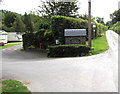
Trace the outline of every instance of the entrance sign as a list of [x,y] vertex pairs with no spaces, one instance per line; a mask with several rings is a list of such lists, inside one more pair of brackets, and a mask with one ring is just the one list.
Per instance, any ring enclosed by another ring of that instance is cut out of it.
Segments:
[[64,32],[65,40],[65,44],[85,44],[87,34],[86,33],[86,29],[65,29]]

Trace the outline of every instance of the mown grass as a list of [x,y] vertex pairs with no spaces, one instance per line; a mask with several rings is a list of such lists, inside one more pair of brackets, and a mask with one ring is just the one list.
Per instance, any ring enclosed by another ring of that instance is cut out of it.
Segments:
[[3,46],[0,46],[0,49],[5,49],[3,48],[11,47],[17,45],[22,44],[22,42],[12,42],[10,43],[9,43]]
[[106,37],[106,33],[103,34],[105,35],[96,39],[92,40],[92,47],[95,49],[91,51],[91,54],[94,55],[99,54],[103,52],[104,52],[109,49],[109,48]]
[[1,88],[0,89],[2,90],[2,94],[30,94],[30,92],[27,87],[22,84],[21,82],[14,80],[6,80],[4,81],[0,81],[0,84]]

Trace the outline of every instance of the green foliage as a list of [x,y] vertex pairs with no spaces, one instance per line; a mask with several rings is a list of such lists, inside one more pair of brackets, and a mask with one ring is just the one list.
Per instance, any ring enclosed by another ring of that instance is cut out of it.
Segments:
[[14,32],[14,26],[13,28],[14,24],[14,23],[16,19],[16,13],[8,11],[2,10],[0,10],[0,11],[2,14],[2,29],[8,32]]
[[24,17],[23,21],[25,25],[25,30],[26,28],[25,32],[28,33],[32,33],[33,31],[33,27],[30,15],[29,16],[26,12],[24,16],[23,19]]
[[98,23],[105,24],[104,19],[105,18],[96,17],[95,19],[97,22]]
[[[88,30],[88,21],[86,20],[69,17],[61,16],[53,16],[52,18],[51,25],[51,29],[53,32],[54,41],[57,39],[59,39],[62,44],[64,44],[65,39],[64,38],[64,29],[84,29]],[[95,34],[96,32],[96,37],[100,36],[102,32],[106,31],[107,29],[108,28],[104,25],[100,23],[96,23],[97,27],[96,30]],[[93,32],[94,34],[93,29],[91,26],[92,30],[92,38],[94,38],[94,35]],[[88,31],[87,34],[88,36]],[[93,25],[93,22],[92,23]]]
[[[26,33],[27,34],[23,36],[23,46],[25,49],[30,47],[31,45],[35,47],[35,48],[39,48],[40,47],[40,43],[42,43],[42,47],[45,48],[47,48],[47,45],[55,44],[55,40],[58,39],[62,45],[63,43],[64,45],[65,40],[64,33],[64,29],[87,29],[88,25],[88,21],[86,20],[69,17],[61,16],[52,16],[52,18],[47,17],[37,17],[37,19],[35,15],[31,15],[31,19],[33,19],[35,20],[32,20],[32,24],[33,22],[36,29],[35,32],[31,33],[28,32],[28,34]],[[101,33],[101,32],[105,31],[105,26],[101,24],[98,23],[97,25],[98,29],[97,31],[98,37]],[[39,18],[41,18],[38,21],[36,20]],[[92,35],[93,37],[93,34]]]
[[25,50],[29,48],[29,47],[34,45],[35,41],[35,37],[33,33],[25,33],[27,34],[23,34],[22,38],[23,36],[23,47]]
[[16,16],[16,19],[13,25],[14,30],[15,32],[19,32],[20,33],[25,32],[25,25],[22,20],[20,16]]
[[34,32],[37,32],[39,29],[39,25],[41,22],[42,21],[43,21],[42,17],[39,16],[34,14],[29,14],[30,16],[33,27]]
[[114,24],[118,22],[119,20],[120,22],[120,9],[118,10],[117,10],[112,14],[110,14],[111,20],[112,18],[112,23]]
[[27,33],[23,35],[23,47],[26,51],[27,48],[31,48],[31,46],[35,46],[33,47],[38,48],[40,47],[40,43],[42,43],[42,47],[43,49],[48,47],[46,46],[54,43],[51,43],[53,40],[52,36],[51,31],[48,30],[48,31],[44,29],[42,29],[38,32],[34,33]]
[[97,36],[101,36],[101,34],[105,32],[108,28],[108,27],[100,23],[96,23],[97,27]]
[[107,27],[108,25],[108,29],[112,27],[113,24],[112,21],[108,21],[106,24]]
[[42,43],[43,44],[43,48],[46,48],[48,44],[52,44],[53,38],[52,36],[53,32],[51,30],[51,25],[50,27],[51,23],[50,25],[51,19],[45,18],[43,18],[38,22],[37,27],[37,32],[35,34],[36,42],[38,46],[35,47],[39,47],[39,44]]
[[119,34],[120,34],[120,21],[118,22],[111,27],[110,29],[114,31]]
[[8,27],[4,25],[3,25],[2,29],[6,31],[7,32],[15,32],[14,27]]
[[64,29],[87,29],[87,21],[82,19],[78,19],[70,17],[60,16],[54,16],[52,18],[51,25],[51,29],[53,32],[53,36],[55,42],[56,38],[57,40],[58,38],[63,45],[65,40],[64,37]]
[[[14,12],[4,10],[0,10],[0,13],[2,13],[2,29],[8,32],[15,32],[24,33],[22,32],[27,33],[32,33],[34,31],[32,21],[33,19],[33,22],[36,23],[35,21],[36,21],[37,18],[38,20],[38,16],[32,15],[32,16],[31,18],[29,13],[29,16],[26,12],[24,16]],[[32,20],[30,19],[32,18]]]
[[24,94],[30,94],[30,92],[25,85],[24,87],[23,84],[21,82],[14,80],[4,80],[6,81],[2,81],[2,87],[3,85],[2,90],[2,94],[21,94],[19,93]]
[[[38,17],[40,18],[35,20],[37,21],[33,20],[32,20],[34,28],[34,31],[37,32],[38,32],[42,29],[50,29],[50,25],[51,19],[48,17]],[[31,19],[33,19],[32,16]],[[35,18],[34,17],[34,19],[35,19]]]
[[16,14],[12,12],[8,12],[8,14],[7,12],[4,19],[4,23],[3,24],[8,27],[12,27],[16,18]]
[[79,15],[79,18],[86,20],[88,20],[88,15],[86,14],[82,14],[84,15]]
[[90,48],[84,45],[77,45],[73,44],[75,45],[71,44],[73,45],[60,45],[50,46],[48,47],[49,51],[49,53],[48,53],[50,57],[72,57],[81,56],[89,54]]

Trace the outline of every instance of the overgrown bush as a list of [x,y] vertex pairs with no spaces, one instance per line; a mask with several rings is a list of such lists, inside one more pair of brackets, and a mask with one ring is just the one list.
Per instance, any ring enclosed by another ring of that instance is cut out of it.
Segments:
[[84,45],[80,45],[76,44],[77,45],[73,44],[71,45],[59,45],[55,46],[57,45],[53,46],[49,46],[48,49],[49,49],[49,53],[48,53],[50,57],[70,57],[83,56],[88,54],[90,50],[90,48],[89,47]]
[[115,23],[111,29],[112,31],[113,29],[116,33],[120,34],[120,21],[116,23],[116,25]]

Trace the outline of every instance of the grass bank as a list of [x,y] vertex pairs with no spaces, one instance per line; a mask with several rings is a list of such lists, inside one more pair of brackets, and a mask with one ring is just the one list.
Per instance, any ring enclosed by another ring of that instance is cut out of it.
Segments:
[[0,81],[0,91],[2,91],[2,94],[30,94],[30,92],[27,87],[22,84],[21,82],[14,80],[6,80],[4,81]]
[[22,44],[22,42],[12,42],[10,43],[3,45],[5,46],[0,46],[0,49],[5,49],[3,48],[11,47],[17,45]]
[[106,37],[106,32],[103,34],[105,35],[96,39],[92,40],[92,47],[95,49],[91,51],[91,54],[94,55],[99,54],[103,52],[104,52],[109,49],[109,48]]

